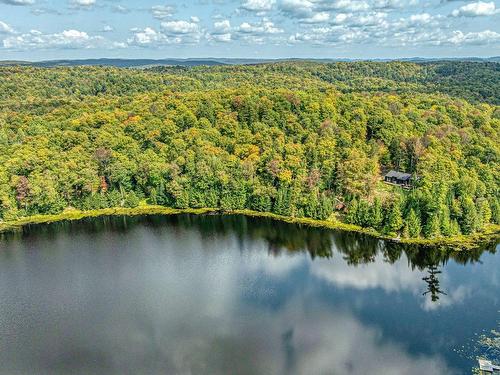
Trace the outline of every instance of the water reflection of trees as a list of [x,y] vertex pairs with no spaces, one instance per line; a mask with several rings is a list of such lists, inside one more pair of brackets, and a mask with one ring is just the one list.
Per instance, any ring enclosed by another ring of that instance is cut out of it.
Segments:
[[416,246],[382,241],[363,234],[331,230],[278,221],[268,218],[257,218],[240,215],[183,215],[166,216],[157,215],[134,217],[104,217],[84,219],[77,222],[61,222],[48,225],[36,225],[23,228],[23,235],[44,235],[52,236],[58,232],[99,232],[104,230],[122,232],[130,229],[139,224],[158,230],[167,226],[179,231],[195,229],[203,238],[213,238],[213,236],[236,236],[241,244],[249,240],[265,241],[271,254],[278,255],[284,252],[308,252],[313,259],[317,257],[328,258],[339,252],[349,265],[364,264],[374,262],[378,254],[382,254],[386,263],[396,263],[404,253],[412,269],[425,270],[432,266],[445,266],[450,259],[462,265],[479,262],[484,251],[495,253],[495,243],[469,251],[457,251],[447,248]]
[[354,265],[370,263],[375,261],[378,254],[382,254],[385,261],[392,264],[399,260],[404,253],[408,261],[409,267],[423,271],[433,266],[445,266],[450,259],[461,265],[479,262],[482,255],[485,251],[495,254],[495,244],[490,244],[470,251],[455,251],[449,248],[439,247],[426,247],[382,241],[367,235],[288,223],[266,218],[256,218],[239,215],[178,215],[176,216],[158,217],[154,216],[149,218],[148,222],[163,226],[167,220],[168,225],[186,229],[194,228],[204,236],[211,237],[215,235],[236,235],[242,243],[246,240],[264,240],[267,244],[270,253],[278,255],[284,252],[308,252],[312,258],[321,257],[331,258],[336,253],[340,253],[349,265]]
[[440,296],[446,294],[440,287],[439,275],[441,274],[440,268],[446,265],[450,259],[459,264],[463,265],[479,262],[482,254],[486,251],[495,253],[495,244],[468,251],[455,251],[449,248],[416,246],[382,241],[363,234],[338,231],[281,222],[266,218],[254,218],[237,215],[224,216],[220,215],[201,216],[181,215],[167,218],[170,223],[186,228],[194,227],[204,235],[208,236],[219,235],[236,235],[242,245],[247,240],[263,240],[267,244],[269,253],[278,256],[283,253],[308,252],[312,258],[331,258],[336,253],[340,254],[348,265],[368,264],[376,261],[378,255],[382,255],[386,263],[393,264],[400,260],[404,253],[408,262],[408,266],[413,270],[427,271],[427,275],[422,279],[427,285],[424,295],[430,295],[431,301],[435,302],[439,300]]
[[25,227],[22,235],[34,235],[51,236],[61,231],[70,232],[98,232],[104,230],[120,232],[130,229],[139,224],[161,231],[166,226],[174,230],[181,231],[194,230],[204,238],[212,238],[216,236],[236,236],[242,250],[244,250],[246,242],[263,241],[267,244],[269,253],[277,256],[283,253],[308,252],[312,258],[332,258],[336,252],[350,265],[373,263],[379,254],[383,255],[384,261],[393,264],[405,254],[410,268],[429,272],[423,280],[427,283],[428,288],[425,294],[430,294],[433,301],[437,300],[442,292],[439,288],[439,267],[445,266],[451,258],[457,263],[465,265],[479,261],[484,251],[495,253],[495,244],[468,251],[457,251],[447,248],[414,246],[382,241],[366,235],[288,223],[266,218],[257,218],[238,215],[188,215],[125,217],[106,217],[87,219],[77,222],[63,222],[46,225]]
[[441,290],[438,276],[442,272],[439,270],[437,265],[431,265],[428,269],[428,275],[421,280],[426,282],[427,286],[427,290],[423,294],[424,296],[429,294],[431,297],[431,301],[434,302],[438,301],[440,295],[446,295],[446,293]]

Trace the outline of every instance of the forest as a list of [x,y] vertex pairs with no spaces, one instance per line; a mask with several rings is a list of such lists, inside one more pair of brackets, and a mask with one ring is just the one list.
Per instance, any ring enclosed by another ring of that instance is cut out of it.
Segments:
[[[348,223],[393,237],[414,238],[438,238],[472,234],[500,221],[500,62],[349,62],[335,63],[285,62],[242,66],[157,67],[146,69],[131,69],[108,67],[67,67],[45,68],[13,66],[0,67],[0,223],[34,215],[57,214],[69,209],[90,210],[112,207],[134,207],[145,203],[176,208],[217,208],[223,210],[249,210]],[[412,188],[406,189],[384,183],[382,177],[389,169],[413,174]]]

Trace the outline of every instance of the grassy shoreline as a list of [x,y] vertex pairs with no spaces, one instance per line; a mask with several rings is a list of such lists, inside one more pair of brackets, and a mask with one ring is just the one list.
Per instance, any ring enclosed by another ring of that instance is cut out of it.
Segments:
[[467,236],[463,235],[446,238],[427,239],[423,238],[393,238],[382,234],[372,229],[368,229],[357,226],[336,221],[301,218],[283,216],[271,213],[248,210],[235,210],[229,211],[213,208],[198,208],[177,209],[162,206],[148,205],[142,205],[135,208],[110,208],[86,211],[71,209],[55,215],[39,215],[27,217],[12,221],[0,222],[0,233],[19,230],[25,225],[34,224],[42,224],[68,220],[73,221],[85,218],[104,216],[127,216],[150,215],[202,214],[217,213],[228,215],[243,215],[253,217],[263,217],[290,223],[360,233],[372,236],[383,240],[408,244],[428,246],[442,246],[459,250],[474,249],[486,243],[500,240],[500,225],[489,224],[484,231]]

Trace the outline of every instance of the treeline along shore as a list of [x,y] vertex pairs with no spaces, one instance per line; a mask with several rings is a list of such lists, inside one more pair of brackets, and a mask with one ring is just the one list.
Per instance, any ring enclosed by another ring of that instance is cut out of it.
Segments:
[[108,67],[71,67],[41,68],[14,66],[0,67],[0,228],[8,229],[25,223],[113,213],[147,213],[152,210],[215,210],[252,215],[269,215],[284,220],[365,232],[387,239],[419,243],[472,243],[498,237],[500,218],[500,63],[475,62],[390,63],[369,62],[333,63],[287,62],[252,66],[166,67],[147,69],[127,69]]

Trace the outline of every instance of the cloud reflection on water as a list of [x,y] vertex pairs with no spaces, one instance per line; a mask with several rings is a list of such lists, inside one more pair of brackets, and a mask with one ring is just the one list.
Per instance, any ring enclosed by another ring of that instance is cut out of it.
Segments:
[[[7,243],[5,253],[16,255],[0,257],[0,374],[134,374],[174,373],[179,374],[367,374],[452,374],[456,371],[441,354],[410,349],[410,343],[390,333],[385,325],[363,319],[353,305],[355,299],[364,299],[364,293],[378,288],[388,294],[418,296],[427,310],[422,293],[426,272],[410,268],[405,254],[391,264],[386,262],[385,255],[365,253],[372,263],[353,265],[336,251],[331,259],[312,258],[289,241],[286,245],[294,251],[282,251],[278,241],[264,237],[204,232],[196,228],[169,226],[158,228],[139,225],[122,232],[72,233],[62,232],[53,237]],[[320,294],[319,280],[330,290],[353,290],[343,301],[331,301]],[[467,290],[458,285],[447,290],[449,301],[461,302],[468,296]],[[321,245],[328,244],[327,239],[321,238]],[[448,283],[446,270],[441,276]]]

